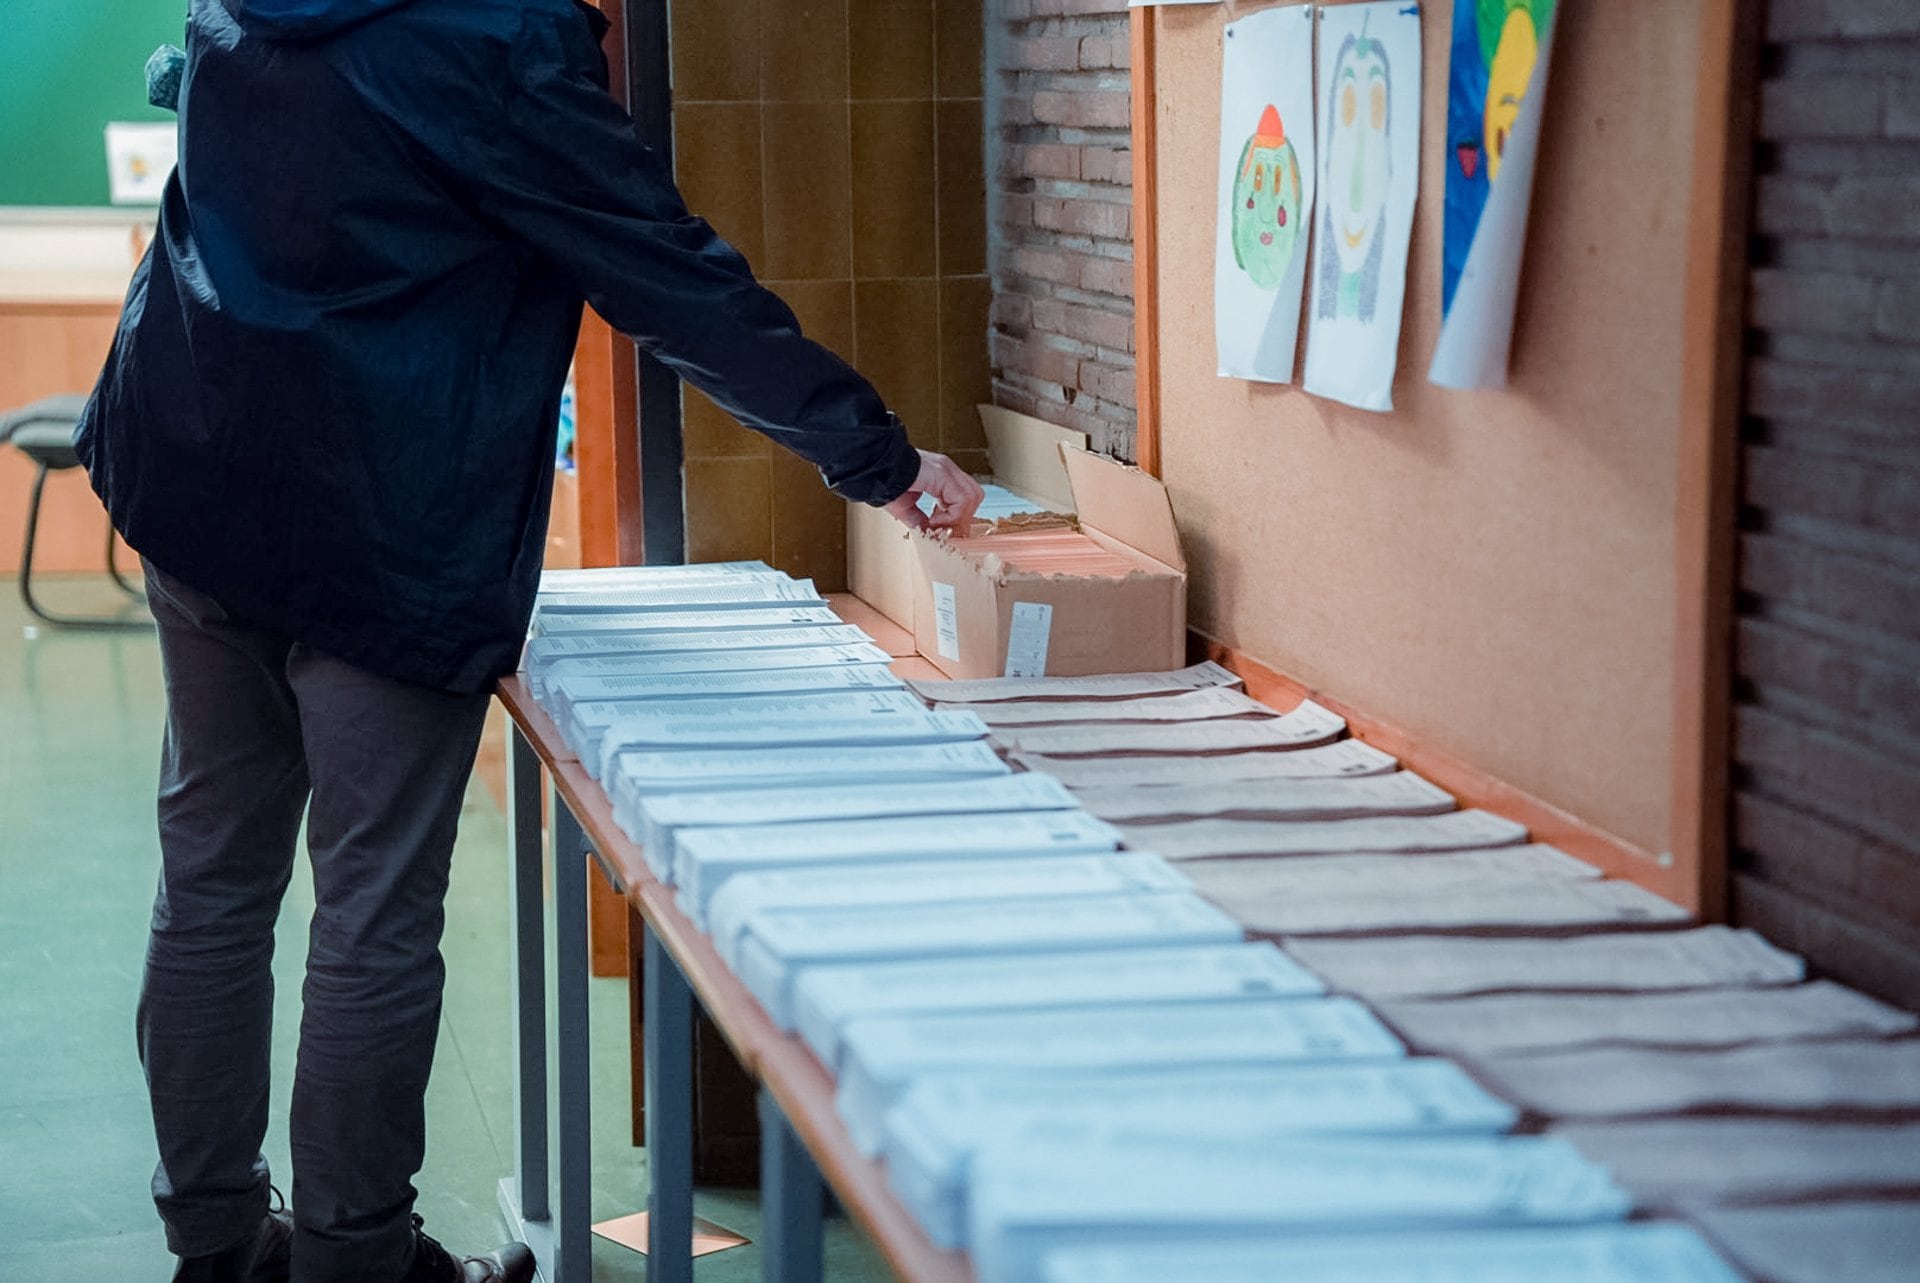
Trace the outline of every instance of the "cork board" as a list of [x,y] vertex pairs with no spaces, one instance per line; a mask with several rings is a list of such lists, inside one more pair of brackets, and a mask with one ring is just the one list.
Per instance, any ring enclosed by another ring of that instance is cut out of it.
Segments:
[[1161,463],[1192,563],[1191,615],[1195,628],[1653,852],[1668,849],[1683,292],[1698,35],[1691,6],[1562,4],[1508,391],[1456,393],[1425,383],[1439,328],[1441,228],[1450,0],[1425,3],[1422,182],[1414,229],[1394,413],[1367,414],[1301,392],[1216,378],[1211,324],[1221,27],[1261,4],[1158,8],[1153,73],[1158,203],[1158,374]]

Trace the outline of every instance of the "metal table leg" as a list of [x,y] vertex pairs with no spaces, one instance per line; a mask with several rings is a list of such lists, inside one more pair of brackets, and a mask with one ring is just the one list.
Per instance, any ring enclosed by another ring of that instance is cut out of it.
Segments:
[[546,990],[541,766],[532,745],[517,726],[511,726],[508,762],[509,877],[513,958],[515,1173],[500,1182],[499,1202],[511,1234],[533,1248],[545,1279],[553,1279],[553,1247],[550,1221],[548,1156]]
[[824,1267],[824,1227],[825,1187],[819,1169],[775,1099],[763,1088],[759,1095],[762,1148],[762,1221],[763,1279],[768,1283],[822,1283]]
[[644,931],[643,1038],[646,1148],[649,1172],[648,1283],[691,1283],[693,1216],[693,995],[685,977],[650,925]]
[[555,1265],[550,1283],[585,1283],[592,1278],[591,1185],[591,1067],[589,1033],[588,853],[583,829],[556,788],[552,796],[554,916],[557,1185],[554,1196]]

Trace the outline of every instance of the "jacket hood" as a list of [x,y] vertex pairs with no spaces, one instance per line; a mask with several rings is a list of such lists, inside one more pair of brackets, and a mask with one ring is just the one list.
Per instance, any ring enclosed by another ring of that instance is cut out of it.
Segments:
[[237,24],[250,35],[272,41],[293,42],[321,39],[387,11],[403,6],[412,0],[219,0]]

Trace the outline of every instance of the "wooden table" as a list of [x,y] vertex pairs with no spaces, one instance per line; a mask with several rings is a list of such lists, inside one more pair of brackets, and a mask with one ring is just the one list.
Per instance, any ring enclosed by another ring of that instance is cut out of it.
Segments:
[[[831,1186],[843,1206],[873,1238],[899,1277],[921,1283],[960,1283],[973,1277],[964,1255],[935,1248],[889,1190],[880,1163],[860,1156],[834,1110],[834,1078],[799,1038],[780,1032],[644,863],[639,849],[613,821],[610,803],[517,675],[496,690],[513,724],[508,759],[515,1042],[515,1172],[500,1184],[500,1205],[515,1235],[533,1249],[546,1283],[584,1283],[591,1278],[591,1182],[586,852],[636,909],[644,930],[641,992],[646,1148],[650,1172],[648,1283],[690,1283],[692,1276],[694,1002],[701,1004],[760,1088],[764,1277],[782,1283],[812,1283],[823,1278],[823,1186]],[[855,600],[834,606],[904,660],[911,676],[926,663],[912,657],[911,638]],[[542,831],[542,791],[551,782],[551,847]],[[542,893],[548,852],[553,856],[551,906]],[[549,1073],[553,1075],[554,1117],[548,1111]],[[551,995],[546,956],[552,939]],[[548,1162],[550,1128],[556,1145]]]

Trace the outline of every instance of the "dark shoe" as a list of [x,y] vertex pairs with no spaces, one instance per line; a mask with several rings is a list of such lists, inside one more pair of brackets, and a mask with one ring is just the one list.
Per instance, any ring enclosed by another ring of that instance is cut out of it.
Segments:
[[413,1260],[401,1283],[530,1283],[536,1273],[536,1262],[530,1250],[522,1243],[510,1242],[481,1257],[456,1259],[439,1242],[423,1232],[421,1216],[414,1215],[415,1248]]
[[290,1249],[293,1232],[292,1218],[284,1209],[269,1211],[252,1238],[216,1254],[181,1259],[173,1277],[175,1283],[286,1283],[290,1276]]

